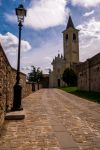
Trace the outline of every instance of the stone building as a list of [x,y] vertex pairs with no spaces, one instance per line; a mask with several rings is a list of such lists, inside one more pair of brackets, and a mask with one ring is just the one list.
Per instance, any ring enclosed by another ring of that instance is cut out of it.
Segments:
[[49,74],[43,74],[43,77],[41,82],[42,86],[42,88],[49,88]]
[[78,34],[79,30],[75,29],[74,25],[72,21],[71,16],[69,16],[69,17],[66,29],[63,32],[63,48],[64,54],[63,56],[59,54],[58,55],[58,56],[53,59],[52,63],[53,67],[53,71],[51,73],[50,71],[49,82],[49,86],[52,87],[57,87],[64,86],[65,84],[62,80],[62,75],[65,69],[68,68],[73,68],[76,73],[77,73],[78,77],[78,87],[82,90],[91,91],[95,91],[100,92],[100,53],[96,55],[89,59],[88,59],[84,62],[79,62],[79,41]]
[[71,16],[69,16],[69,17],[66,29],[62,32],[63,34],[63,56],[59,54],[58,55],[58,56],[54,58],[52,63],[53,67],[53,71],[50,73],[49,80],[49,86],[52,87],[57,87],[64,86],[65,84],[62,80],[62,75],[65,69],[68,68],[72,67],[75,64],[79,63],[79,41],[78,34],[79,30],[77,30],[74,26]]
[[82,90],[91,91],[95,91],[100,92],[100,53],[98,53],[98,54],[89,59],[88,58],[85,62],[81,63],[80,63],[75,67],[78,75],[78,87]]

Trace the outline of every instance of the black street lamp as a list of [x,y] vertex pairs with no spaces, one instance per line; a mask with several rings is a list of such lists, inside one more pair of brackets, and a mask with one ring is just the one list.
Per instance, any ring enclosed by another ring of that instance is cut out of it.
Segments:
[[22,87],[20,83],[20,54],[21,40],[21,35],[22,25],[23,27],[22,22],[24,22],[24,18],[26,15],[26,10],[21,3],[21,5],[20,5],[19,6],[19,7],[15,9],[17,17],[18,17],[18,21],[19,31],[19,37],[18,52],[18,58],[17,67],[16,78],[16,82],[14,86],[14,97],[12,111],[16,111],[21,110],[23,109],[21,105],[21,99]]

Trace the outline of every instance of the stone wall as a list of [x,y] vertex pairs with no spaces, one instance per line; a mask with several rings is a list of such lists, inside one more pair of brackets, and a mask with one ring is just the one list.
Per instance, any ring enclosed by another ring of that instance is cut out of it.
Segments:
[[[11,108],[13,100],[13,88],[16,81],[16,70],[11,67],[11,65],[10,65],[8,60],[1,45],[0,46],[0,126],[1,128],[3,121],[4,123],[4,117],[7,110]],[[27,83],[26,82],[26,75],[24,73],[20,73],[20,80],[22,87],[22,98],[29,95],[32,91],[32,85]]]
[[33,84],[34,90],[32,91],[36,91],[42,88],[43,87],[41,83],[35,83]]
[[100,53],[96,55],[95,56],[89,59],[83,63],[78,64],[76,68],[78,75],[78,86],[81,90],[94,91],[100,92]]
[[32,84],[28,82],[26,82],[26,86],[25,91],[23,97],[25,97],[29,95],[33,90],[32,89]]

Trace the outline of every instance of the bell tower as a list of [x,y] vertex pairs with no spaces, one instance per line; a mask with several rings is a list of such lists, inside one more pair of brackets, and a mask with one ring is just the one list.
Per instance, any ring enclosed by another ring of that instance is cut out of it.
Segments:
[[66,67],[72,67],[70,66],[79,62],[79,41],[78,34],[79,30],[77,30],[74,26],[71,16],[70,15],[68,21],[67,25],[66,30],[63,31],[63,42],[64,56],[66,63]]

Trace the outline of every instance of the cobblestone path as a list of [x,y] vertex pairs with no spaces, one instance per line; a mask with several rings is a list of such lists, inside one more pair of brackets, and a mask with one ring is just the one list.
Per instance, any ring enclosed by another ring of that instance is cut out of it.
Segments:
[[24,120],[14,121],[5,121],[5,122],[0,140],[0,150],[100,150],[100,105],[72,95],[58,89],[42,89],[32,94],[23,100],[23,106],[26,114]]

